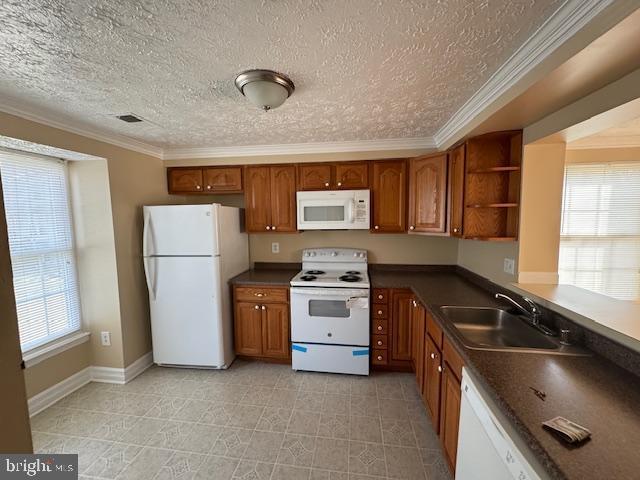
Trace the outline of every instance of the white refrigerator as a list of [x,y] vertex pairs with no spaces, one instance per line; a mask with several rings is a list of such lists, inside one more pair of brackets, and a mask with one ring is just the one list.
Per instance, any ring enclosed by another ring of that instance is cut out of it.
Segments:
[[213,204],[200,205],[144,206],[143,261],[149,294],[154,362],[160,365],[187,366],[226,369],[234,359],[231,301],[228,280],[249,268],[248,236],[241,232],[240,209]]

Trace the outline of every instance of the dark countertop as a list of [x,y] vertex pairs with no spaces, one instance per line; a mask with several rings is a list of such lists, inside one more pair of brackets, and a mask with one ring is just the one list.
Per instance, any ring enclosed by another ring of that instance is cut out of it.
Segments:
[[[472,350],[463,346],[454,327],[440,315],[438,307],[442,305],[493,306],[498,305],[490,292],[455,272],[401,271],[381,271],[370,269],[371,287],[411,289],[442,327],[465,360],[465,365],[486,393],[532,452],[551,478],[567,479],[627,479],[640,478],[640,382],[637,377],[606,359],[595,354],[589,357],[575,357],[546,354],[499,352]],[[563,416],[584,426],[592,432],[592,438],[580,447],[574,448],[568,447],[542,428],[541,423],[556,416]],[[248,271],[232,279],[232,283],[285,285],[299,270],[259,269]],[[529,387],[547,392],[545,401],[540,400]]]

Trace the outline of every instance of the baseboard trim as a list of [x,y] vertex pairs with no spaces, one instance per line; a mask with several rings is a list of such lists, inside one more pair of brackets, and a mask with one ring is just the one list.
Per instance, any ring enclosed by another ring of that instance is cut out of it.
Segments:
[[153,357],[152,352],[149,352],[125,368],[117,368],[94,366],[90,366],[85,368],[56,384],[28,399],[29,416],[32,417],[90,382],[108,383],[117,384],[125,384],[132,380],[153,365]]
[[92,381],[92,367],[85,368],[38,394],[28,399],[28,408],[30,417],[32,417],[60,400],[80,388]]

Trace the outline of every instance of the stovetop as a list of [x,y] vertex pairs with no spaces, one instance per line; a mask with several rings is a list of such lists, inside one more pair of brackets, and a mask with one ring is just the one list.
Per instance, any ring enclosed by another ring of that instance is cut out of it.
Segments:
[[303,250],[303,269],[291,281],[291,286],[318,287],[357,288],[369,288],[369,277],[367,271],[367,254],[366,250],[344,248],[316,248]]

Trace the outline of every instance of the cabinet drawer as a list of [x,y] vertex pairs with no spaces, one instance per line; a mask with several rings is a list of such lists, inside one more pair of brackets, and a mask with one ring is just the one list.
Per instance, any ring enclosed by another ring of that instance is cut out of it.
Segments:
[[377,305],[373,305],[372,312],[372,314],[373,318],[378,319],[387,319],[388,317],[388,306],[379,304]]
[[265,303],[288,303],[288,288],[284,287],[280,288],[269,287],[265,288],[259,287],[250,287],[236,287],[235,292],[235,297],[236,301],[262,302]]
[[371,342],[372,348],[378,349],[382,349],[386,350],[388,347],[388,339],[387,335],[383,335],[373,334],[371,338]]
[[384,304],[388,303],[388,290],[386,289],[374,288],[373,291],[373,303],[376,304]]
[[443,332],[440,326],[438,325],[429,312],[426,312],[426,329],[428,334],[432,339],[437,347],[441,350],[443,347]]
[[388,362],[387,350],[381,350],[373,349],[372,352],[372,364],[377,365],[386,365]]
[[386,335],[388,332],[388,321],[385,319],[374,319],[372,322],[372,334]]

